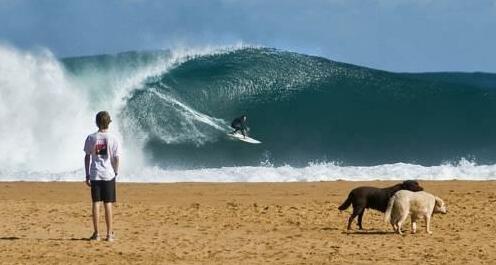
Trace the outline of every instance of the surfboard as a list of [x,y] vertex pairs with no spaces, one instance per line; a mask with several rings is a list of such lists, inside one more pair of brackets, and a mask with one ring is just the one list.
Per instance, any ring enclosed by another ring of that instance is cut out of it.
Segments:
[[245,142],[253,144],[259,144],[262,142],[255,139],[251,138],[247,136],[246,137],[241,134],[237,133],[231,134],[233,133],[228,133],[227,135],[232,138]]

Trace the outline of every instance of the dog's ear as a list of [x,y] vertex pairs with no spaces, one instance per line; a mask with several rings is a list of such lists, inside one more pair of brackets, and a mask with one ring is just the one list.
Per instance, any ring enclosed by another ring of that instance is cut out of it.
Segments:
[[435,200],[436,204],[438,207],[442,207],[444,205],[444,201],[440,198],[436,196],[435,195]]
[[401,184],[403,189],[407,189],[413,191],[423,191],[423,189],[418,182],[419,181],[413,180],[406,180]]
[[401,183],[400,184],[403,189],[407,189],[412,186],[412,180],[406,180]]

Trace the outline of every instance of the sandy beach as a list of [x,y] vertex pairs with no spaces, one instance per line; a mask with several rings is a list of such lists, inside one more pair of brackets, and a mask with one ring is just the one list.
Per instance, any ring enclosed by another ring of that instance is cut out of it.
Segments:
[[[452,181],[420,182],[426,190],[443,198],[448,206],[448,215],[434,215],[432,223],[433,236],[426,234],[422,222],[418,233],[413,235],[408,232],[403,236],[392,233],[392,229],[384,223],[382,213],[367,211],[364,218],[365,231],[346,231],[346,223],[350,210],[340,213],[337,209],[351,188],[362,185],[388,186],[395,182],[378,181],[370,182],[352,182],[338,181],[306,183],[243,183],[221,184],[196,183],[160,184],[118,184],[118,201],[114,209],[114,223],[117,241],[111,243],[103,241],[97,242],[85,240],[92,234],[89,189],[82,183],[0,183],[1,220],[0,225],[0,264],[7,264],[494,264],[496,257],[496,217],[492,212],[496,203],[496,182]],[[102,230],[106,227],[101,219]]]

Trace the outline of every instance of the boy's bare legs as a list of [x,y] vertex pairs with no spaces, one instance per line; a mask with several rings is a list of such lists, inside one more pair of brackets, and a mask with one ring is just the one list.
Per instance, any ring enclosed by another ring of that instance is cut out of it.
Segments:
[[113,235],[112,216],[112,203],[110,202],[106,202],[108,203],[104,203],[105,211],[105,217],[107,229],[107,238],[110,242],[111,241],[110,238],[111,236],[113,240]]
[[[109,241],[113,241],[114,239],[113,233],[112,216],[112,203],[108,202],[110,203],[104,203],[105,214],[105,218],[107,229],[107,240]],[[92,204],[93,222],[94,230],[94,234],[91,238],[99,238],[99,218],[100,206],[100,202],[93,202]]]
[[98,223],[99,219],[100,203],[98,202],[92,202],[92,217],[94,229],[94,235],[95,237],[99,235],[99,227]]
[[100,236],[98,228],[98,219],[100,219],[100,203],[98,202],[92,202],[91,207],[92,205],[91,209],[93,222],[93,229],[95,230],[89,240],[100,240]]

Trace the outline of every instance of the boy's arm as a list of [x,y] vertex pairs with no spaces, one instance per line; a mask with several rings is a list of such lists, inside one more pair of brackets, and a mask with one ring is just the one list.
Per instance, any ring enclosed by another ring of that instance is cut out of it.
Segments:
[[86,154],[84,158],[85,171],[86,177],[86,184],[89,186],[91,186],[90,181],[89,169],[90,163],[90,155],[88,154]]
[[119,168],[119,156],[117,156],[113,158],[111,162],[112,162],[112,166],[114,171],[115,176],[119,175],[118,174]]
[[115,176],[117,176],[119,172],[120,158],[121,150],[119,141],[116,138],[112,149],[113,152],[112,153],[111,164],[113,168]]

